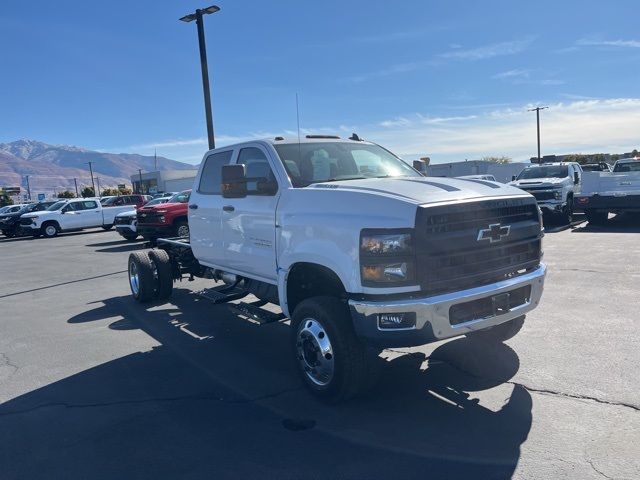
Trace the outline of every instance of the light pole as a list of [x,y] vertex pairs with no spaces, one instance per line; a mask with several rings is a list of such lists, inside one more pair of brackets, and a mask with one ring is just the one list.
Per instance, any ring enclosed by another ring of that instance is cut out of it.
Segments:
[[90,161],[86,163],[89,165],[91,177],[92,187],[94,195],[95,196],[96,191],[95,189],[94,178],[92,170],[92,163],[94,163]]
[[[97,187],[97,196],[99,199],[100,195],[100,188],[99,177],[96,177]],[[94,194],[96,193],[95,191]]]
[[78,188],[77,184],[77,180],[78,179],[74,178],[74,183],[75,187],[76,197],[79,198]]
[[204,96],[206,118],[209,148],[214,150],[215,146],[214,132],[212,114],[210,88],[204,31],[203,15],[216,13],[221,9],[217,6],[213,5],[203,9],[197,9],[194,14],[189,14],[180,18],[179,20],[188,23],[196,20],[198,36]]
[[31,175],[25,175],[26,179],[26,182],[28,194],[28,200],[31,201],[31,194],[30,189],[29,176]]
[[540,138],[540,110],[548,109],[549,107],[545,106],[543,107],[538,107],[531,109],[527,110],[530,111],[535,111],[536,113],[537,125],[537,158],[538,162],[536,163],[541,163],[541,159]]
[[140,169],[138,169],[139,175],[139,189],[138,193],[140,194],[144,194],[143,186],[142,181],[142,170]]

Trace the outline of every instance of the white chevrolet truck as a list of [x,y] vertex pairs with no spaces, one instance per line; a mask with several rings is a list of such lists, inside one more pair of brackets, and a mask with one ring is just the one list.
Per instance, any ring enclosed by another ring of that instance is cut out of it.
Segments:
[[585,172],[583,186],[581,194],[575,197],[575,208],[585,211],[589,224],[600,225],[607,223],[609,213],[640,213],[640,158],[629,158],[618,160],[615,165],[612,172]]
[[550,163],[533,165],[526,168],[516,177],[514,177],[510,185],[517,187],[533,195],[536,199],[543,213],[556,215],[565,223],[571,223],[573,217],[574,199],[581,191],[583,171],[579,164],[575,162],[563,162],[561,163]]
[[116,206],[107,208],[102,206],[97,198],[81,198],[60,200],[52,205],[46,210],[22,215],[20,221],[20,227],[35,237],[45,236],[49,238],[57,236],[59,232],[76,231],[89,228],[101,227],[108,231],[112,227],[117,214],[131,209],[131,205]]
[[[281,137],[220,148],[206,153],[195,180],[189,204],[190,238],[158,239],[158,248],[129,255],[128,276],[133,297],[141,302],[170,297],[174,281],[188,275],[221,281],[219,285],[199,293],[215,303],[236,302],[251,294],[259,300],[232,304],[243,315],[265,323],[291,318],[291,349],[303,382],[317,396],[334,403],[355,396],[371,383],[369,354],[386,347],[415,346],[463,335],[488,344],[509,339],[521,329],[525,314],[539,305],[545,276],[541,245],[543,233],[536,199],[519,189],[494,182],[472,179],[426,178],[384,148],[353,136],[348,140],[318,135],[289,141]],[[282,315],[261,307],[268,303],[279,305]]]

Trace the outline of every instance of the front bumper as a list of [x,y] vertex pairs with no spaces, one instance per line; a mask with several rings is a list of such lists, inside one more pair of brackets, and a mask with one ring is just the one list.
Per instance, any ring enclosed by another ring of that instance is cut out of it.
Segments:
[[[399,347],[416,346],[462,335],[475,331],[495,326],[521,316],[535,308],[539,303],[543,291],[546,267],[543,263],[538,268],[523,275],[491,284],[461,291],[424,298],[383,301],[370,301],[350,300],[349,304],[356,334],[368,342],[381,347]],[[461,304],[467,304],[476,300],[491,299],[499,295],[515,291],[523,287],[530,287],[530,292],[526,301],[505,311],[471,319],[462,323],[452,324],[450,320],[451,307]],[[378,314],[408,313],[415,315],[415,326],[403,329],[380,329]]]
[[560,213],[566,205],[566,202],[558,200],[545,200],[543,201],[538,201],[538,206],[544,211],[551,213]]
[[173,232],[173,229],[171,225],[151,225],[137,224],[136,229],[137,233],[147,239],[152,238],[157,238],[167,236],[172,236]]

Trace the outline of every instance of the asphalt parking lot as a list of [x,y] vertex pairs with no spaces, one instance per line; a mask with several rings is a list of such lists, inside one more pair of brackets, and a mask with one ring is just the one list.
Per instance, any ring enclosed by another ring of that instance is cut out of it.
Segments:
[[302,389],[289,358],[287,323],[260,325],[235,315],[228,305],[215,306],[193,294],[208,283],[201,281],[179,283],[170,303],[144,307],[131,300],[125,270],[128,253],[143,246],[123,241],[116,233],[99,230],[47,239],[1,239],[0,246],[0,473],[1,479],[150,478],[515,478],[640,479],[640,325],[638,321],[640,270],[640,223],[633,219],[613,219],[608,227],[596,228],[577,221],[570,229],[549,228],[544,245],[548,274],[542,305],[529,316],[521,334],[494,351],[480,350],[464,338],[419,348],[385,351],[380,359],[380,377],[377,387],[365,398],[332,408],[317,402]]

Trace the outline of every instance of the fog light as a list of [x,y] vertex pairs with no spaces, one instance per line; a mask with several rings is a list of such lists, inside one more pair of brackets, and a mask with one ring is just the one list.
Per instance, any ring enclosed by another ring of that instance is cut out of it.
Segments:
[[415,328],[416,324],[416,316],[415,312],[406,312],[402,313],[382,313],[377,315],[377,321],[379,329],[404,329]]

